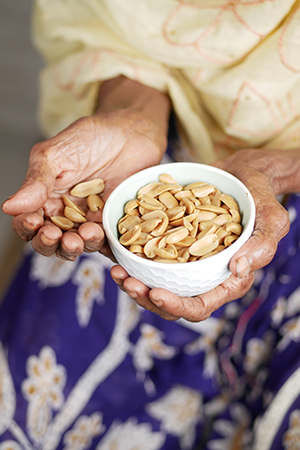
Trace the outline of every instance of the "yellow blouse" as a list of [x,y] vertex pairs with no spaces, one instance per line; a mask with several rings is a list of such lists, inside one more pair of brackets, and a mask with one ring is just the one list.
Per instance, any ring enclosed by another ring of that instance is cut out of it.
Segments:
[[33,41],[47,62],[41,76],[41,90],[39,114],[42,127],[47,137],[55,134],[78,118],[93,113],[100,83],[121,74],[169,94],[179,124],[183,145],[189,149],[193,159],[207,164],[238,149],[250,147],[279,148],[300,148],[300,0],[74,0],[35,0],[33,20]]

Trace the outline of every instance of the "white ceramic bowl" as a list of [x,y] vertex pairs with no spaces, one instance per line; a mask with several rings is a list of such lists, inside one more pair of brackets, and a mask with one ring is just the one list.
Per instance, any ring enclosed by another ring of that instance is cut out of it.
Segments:
[[[220,284],[230,275],[229,262],[232,257],[249,238],[253,230],[255,219],[255,207],[253,199],[249,191],[242,182],[230,174],[212,166],[194,163],[171,163],[151,167],[135,174],[124,181],[111,193],[105,205],[103,213],[103,224],[110,247],[118,263],[127,271],[129,275],[141,281],[150,288],[159,287],[164,288],[180,296],[194,296],[208,291]],[[232,245],[221,252],[204,260],[185,263],[171,264],[156,262],[142,258],[132,253],[119,243],[118,238],[117,223],[124,214],[123,208],[126,202],[136,197],[138,189],[151,182],[157,181],[160,173],[168,173],[180,184],[187,184],[198,181],[204,181],[214,185],[221,191],[231,195],[238,203],[242,217],[243,232],[240,236]]]

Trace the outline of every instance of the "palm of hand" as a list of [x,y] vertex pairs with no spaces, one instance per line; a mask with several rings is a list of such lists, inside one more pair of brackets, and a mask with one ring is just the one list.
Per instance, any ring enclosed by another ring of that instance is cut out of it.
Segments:
[[[59,229],[43,218],[53,215],[61,215],[63,211],[63,195],[68,194],[72,186],[82,181],[98,177],[104,179],[106,186],[103,196],[104,201],[113,189],[124,179],[134,173],[144,168],[160,162],[161,152],[158,145],[154,141],[151,132],[143,122],[135,127],[132,120],[125,121],[123,117],[87,117],[79,120],[53,138],[38,144],[32,149],[26,178],[21,188],[3,208],[4,212],[14,216],[13,227],[17,234],[24,239],[31,240],[35,249],[46,256],[58,251],[59,255],[68,259],[73,259],[83,251],[97,251],[103,246],[104,236],[102,231],[97,223],[101,222],[101,214],[91,213],[87,216],[89,221],[80,227],[77,234],[68,232],[63,235]],[[88,245],[88,240],[94,244]]]
[[160,153],[158,146],[153,142],[149,136],[129,127],[127,123],[116,119],[112,122],[110,118],[105,120],[92,117],[88,117],[79,120],[54,138],[37,145],[33,148],[30,161],[32,169],[29,171],[30,179],[38,180],[45,176],[43,172],[52,168],[50,173],[52,177],[51,181],[47,178],[52,191],[43,206],[48,213],[49,207],[53,211],[52,199],[61,199],[61,196],[67,194],[74,185],[84,180],[95,178],[104,178],[106,185],[106,189],[104,193],[104,199],[123,179],[144,168],[159,163]]

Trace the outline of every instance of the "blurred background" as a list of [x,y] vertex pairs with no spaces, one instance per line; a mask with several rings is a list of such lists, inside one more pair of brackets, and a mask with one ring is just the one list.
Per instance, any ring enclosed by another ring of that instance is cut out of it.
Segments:
[[[31,42],[31,26],[32,0],[0,0],[0,139],[0,203],[15,192],[21,184],[27,169],[28,155],[32,146],[41,139],[36,118],[36,110],[38,94],[38,79],[39,71],[42,65],[41,59],[34,49]],[[23,241],[15,235],[11,228],[11,217],[6,216],[1,210],[0,215],[0,301],[18,263],[23,246]]]

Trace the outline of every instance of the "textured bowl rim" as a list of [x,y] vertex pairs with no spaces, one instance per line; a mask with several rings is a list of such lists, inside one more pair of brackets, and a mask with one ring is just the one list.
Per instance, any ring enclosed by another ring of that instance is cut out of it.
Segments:
[[[187,169],[193,166],[201,166],[205,170],[209,169],[211,171],[226,177],[233,181],[245,192],[249,205],[249,219],[240,236],[232,245],[221,252],[206,259],[190,262],[187,264],[197,265],[200,267],[206,265],[216,264],[220,261],[229,260],[247,241],[250,237],[254,228],[255,218],[255,204],[252,195],[246,186],[236,177],[228,172],[213,166],[199,163],[187,162],[173,162],[149,167],[137,172],[120,183],[111,193],[106,201],[103,210],[103,227],[109,243],[112,242],[115,247],[127,258],[135,262],[139,262],[146,266],[163,270],[172,266],[172,270],[176,271],[187,265],[186,262],[173,264],[163,263],[139,257],[123,246],[115,236],[109,225],[109,211],[114,199],[118,194],[128,183],[152,172],[156,170],[160,169],[161,173],[168,173],[168,166],[180,165]],[[145,184],[151,182],[147,181]]]

